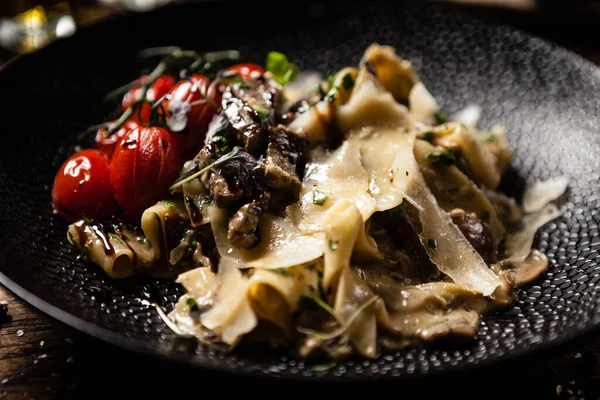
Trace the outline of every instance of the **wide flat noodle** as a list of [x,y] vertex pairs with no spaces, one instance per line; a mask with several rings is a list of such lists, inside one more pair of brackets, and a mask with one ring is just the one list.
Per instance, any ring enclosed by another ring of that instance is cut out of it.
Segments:
[[[391,168],[399,152],[403,150],[412,148],[413,133],[401,128],[381,128],[367,135],[360,135],[359,142],[362,166],[367,173],[369,180],[369,193],[375,202],[375,207],[374,211],[383,211],[391,209],[402,203],[403,199],[403,194],[394,183],[393,173]],[[366,221],[372,214],[367,215],[363,215]]]
[[323,254],[323,237],[320,233],[309,235],[302,234],[295,224],[288,218],[283,218],[266,212],[262,217],[259,227],[261,239],[258,245],[250,250],[233,247],[227,238],[228,220],[228,212],[212,204],[210,212],[212,229],[219,254],[224,258],[234,263],[240,268],[260,267],[269,269],[284,268],[302,264],[315,260]]
[[439,137],[436,142],[444,147],[459,151],[462,156],[467,160],[474,179],[490,189],[496,189],[500,181],[502,171],[498,170],[496,157],[481,144],[477,140],[474,134],[467,128],[457,123],[450,123],[434,129]]
[[[369,176],[361,163],[361,145],[356,139],[348,139],[340,147],[331,154],[319,157],[309,162],[303,182],[300,202],[291,207],[292,217],[298,220],[299,229],[305,233],[321,232],[324,215],[335,202],[341,199],[351,200],[358,208],[365,221],[371,215],[375,207],[375,203],[369,192]],[[313,201],[318,194],[325,196],[324,202]]]
[[224,257],[219,264],[219,271],[217,276],[214,300],[214,304],[212,308],[201,315],[201,322],[203,326],[218,334],[223,342],[230,345],[234,344],[245,334],[249,332],[256,327],[258,320],[252,308],[247,294],[250,281],[242,275],[241,271],[236,266]]
[[342,270],[349,268],[351,256],[360,231],[364,229],[364,222],[356,206],[348,200],[339,200],[327,213],[324,223],[324,227],[326,234],[324,248],[324,269],[322,285],[323,289],[328,289],[337,279]]
[[119,237],[115,235],[107,235],[103,232],[97,233],[98,228],[94,228],[81,220],[70,225],[68,229],[68,238],[71,243],[86,251],[87,255],[91,261],[98,265],[112,278],[116,279],[129,277],[137,273],[135,265],[135,255],[129,246]]
[[316,266],[299,265],[281,270],[273,270],[258,268],[254,270],[250,280],[248,295],[254,311],[259,319],[269,321],[280,327],[287,336],[291,335],[292,327],[292,313],[296,311],[301,296],[309,294],[314,295],[318,289],[318,276]]
[[467,240],[445,211],[440,207],[435,198],[427,186],[416,162],[412,149],[407,149],[400,152],[393,166],[394,174],[394,181],[400,189],[421,206],[423,210],[419,214],[422,230],[419,234],[420,239],[432,262],[456,283],[469,290],[481,293],[487,296],[493,293],[496,287],[500,285],[500,280],[488,267],[482,258]]

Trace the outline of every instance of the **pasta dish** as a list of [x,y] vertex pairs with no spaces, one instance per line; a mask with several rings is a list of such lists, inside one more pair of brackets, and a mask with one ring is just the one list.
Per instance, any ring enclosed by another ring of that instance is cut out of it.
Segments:
[[302,71],[282,53],[269,52],[265,65],[233,63],[240,56],[235,50],[201,54],[176,48],[149,49],[147,57],[162,56],[155,70],[108,95],[121,100],[119,117],[83,133],[82,147],[94,132],[92,148],[83,149],[66,160],[56,178],[53,193],[54,210],[70,222],[67,239],[82,251],[82,256],[116,279],[144,273],[178,281],[185,291],[164,320],[176,333],[195,336],[203,344],[231,348],[241,343],[261,342],[290,347],[303,357],[343,358],[354,354],[372,358],[388,349],[448,338],[474,338],[483,313],[506,306],[516,299],[515,289],[536,279],[549,266],[545,254],[533,248],[535,231],[561,214],[553,201],[563,194],[568,183],[561,177],[529,186],[519,202],[497,190],[512,157],[503,127],[478,128],[479,108],[474,105],[448,118],[410,65],[390,47],[374,44],[366,49],[358,66],[348,66],[324,78],[314,71]]

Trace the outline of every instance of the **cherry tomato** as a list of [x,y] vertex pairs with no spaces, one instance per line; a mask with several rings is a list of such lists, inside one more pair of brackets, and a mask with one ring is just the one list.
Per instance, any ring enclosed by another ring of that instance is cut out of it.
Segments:
[[108,136],[107,128],[101,128],[97,133],[95,139],[95,147],[99,150],[105,153],[109,156],[112,156],[115,148],[122,138],[124,136],[129,132],[139,127],[141,123],[136,119],[133,118],[128,120],[114,133],[112,135]]
[[139,127],[125,135],[113,153],[110,168],[110,180],[116,201],[125,211],[130,218],[139,218],[145,209],[153,205],[167,194],[169,186],[173,183],[177,176],[183,163],[176,134],[162,127],[152,126],[154,127]]
[[117,209],[117,205],[114,199],[110,179],[110,159],[106,154],[98,150],[87,149],[73,155],[63,163],[55,178],[52,194],[53,206],[57,213],[70,222],[81,218],[82,214],[98,220],[104,220],[111,216]]
[[[157,101],[168,92],[175,84],[174,78],[168,75],[161,75],[150,87],[147,92],[146,95],[147,100],[152,101]],[[140,99],[142,91],[140,87],[133,87],[124,96],[122,100],[122,110],[124,111],[132,105],[136,101]],[[146,75],[137,79],[135,82],[142,84],[147,80],[148,76]]]
[[263,75],[265,71],[262,67],[256,64],[245,63],[243,64],[237,64],[230,67],[224,70],[224,74],[232,73],[236,73],[240,76],[242,80],[253,78],[257,78]]
[[164,102],[167,110],[171,101],[180,101],[189,103],[191,107],[187,114],[187,127],[189,131],[187,135],[187,143],[183,152],[197,152],[203,145],[206,132],[209,124],[217,110],[221,100],[221,96],[215,85],[211,85],[211,81],[205,76],[195,74],[185,80],[181,81],[174,86],[170,92],[171,96],[168,102]]

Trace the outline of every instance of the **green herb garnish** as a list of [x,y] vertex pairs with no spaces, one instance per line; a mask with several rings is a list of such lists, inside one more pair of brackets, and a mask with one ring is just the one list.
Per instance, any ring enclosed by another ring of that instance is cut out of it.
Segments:
[[442,110],[436,111],[434,115],[438,123],[439,124],[443,124],[448,122],[449,120],[448,115]]
[[170,207],[169,208],[174,206],[174,205],[171,201],[167,200],[161,200],[160,202],[166,206],[166,207]]
[[331,251],[336,251],[338,248],[338,242],[333,240],[329,240],[328,246]]
[[433,239],[428,239],[427,243],[428,247],[434,250],[436,250],[437,245],[435,240]]
[[222,153],[227,153],[231,150],[229,148],[227,139],[223,136],[219,135],[215,135],[214,137],[213,135],[211,142],[215,144],[219,149]]
[[275,269],[269,270],[275,273],[279,274],[283,276],[289,277],[293,277],[294,275],[289,271],[285,269],[281,268],[279,268]]
[[283,86],[284,86],[291,81],[297,76],[298,72],[298,68],[295,64],[291,63],[285,55],[279,52],[270,51],[267,56],[265,65],[267,70],[271,72],[274,76],[276,81]]
[[489,143],[493,143],[497,140],[497,136],[494,134],[491,135],[485,140]]
[[348,91],[352,89],[354,86],[355,82],[353,78],[350,74],[351,73],[347,73],[342,79],[342,85],[344,89]]
[[445,166],[453,165],[457,162],[455,158],[454,153],[451,149],[448,149],[438,153],[428,153],[426,157],[432,160],[432,164],[435,166],[442,165],[447,165]]
[[434,132],[432,131],[425,131],[420,137],[419,135],[419,139],[424,140],[430,143],[432,143],[435,136]]
[[187,298],[186,302],[192,311],[198,308],[195,299],[192,297],[188,297],[188,300]]
[[113,238],[114,239],[121,244],[125,244],[125,243],[122,238],[118,235],[114,233],[108,233],[109,238]]
[[269,121],[269,112],[266,110],[262,108],[257,108],[255,111],[256,113],[263,123],[268,123]]
[[315,188],[312,192],[312,203],[321,206],[325,203],[327,199],[326,195]]
[[[364,310],[378,299],[378,296],[373,296],[362,304],[345,322],[340,321],[337,317],[333,314],[336,319],[340,325],[340,327],[331,332],[326,333],[300,327],[297,328],[298,332],[308,335],[312,336],[319,340],[330,340],[334,338],[343,334],[351,325],[354,321],[360,314]],[[328,305],[327,305],[332,312],[335,311]]]
[[328,304],[324,301],[318,297],[310,294],[304,294],[299,297],[298,308],[301,309],[309,309],[316,305],[324,310],[335,318],[337,319],[334,309]]

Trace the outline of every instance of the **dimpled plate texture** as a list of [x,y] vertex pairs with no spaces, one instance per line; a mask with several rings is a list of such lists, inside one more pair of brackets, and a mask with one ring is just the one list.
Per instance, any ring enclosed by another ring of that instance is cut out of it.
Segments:
[[[383,3],[308,3],[297,6],[267,5],[253,9],[221,2],[178,5],[140,15],[120,17],[87,29],[9,64],[0,74],[1,111],[0,186],[0,277],[3,283],[40,309],[92,335],[133,350],[199,366],[256,375],[307,378],[358,379],[388,376],[414,376],[478,366],[547,348],[597,327],[600,322],[600,290],[599,182],[600,136],[598,130],[600,75],[596,67],[557,46],[504,27],[491,26],[431,7],[393,6]],[[411,60],[426,85],[449,114],[471,103],[483,106],[483,127],[503,122],[516,155],[503,186],[508,193],[518,195],[525,183],[560,175],[570,176],[570,190],[559,202],[565,214],[542,228],[534,245],[546,253],[551,263],[547,274],[521,291],[514,306],[485,317],[474,341],[458,345],[441,344],[383,354],[375,360],[348,360],[326,371],[317,371],[309,364],[284,351],[266,350],[262,347],[238,348],[231,355],[200,347],[191,352],[173,346],[172,335],[149,304],[154,300],[169,311],[182,290],[173,282],[142,277],[118,281],[109,279],[98,267],[78,261],[78,253],[66,242],[66,224],[51,212],[50,191],[55,171],[72,151],[76,135],[86,127],[104,120],[115,106],[102,104],[101,98],[109,90],[129,81],[152,64],[137,61],[136,50],[151,46],[178,45],[203,51],[237,47],[247,61],[262,62],[269,49],[285,52],[297,65],[327,74],[349,64],[356,64],[365,48],[374,41],[395,46],[400,55]],[[262,10],[267,7],[278,16],[266,17]],[[229,17],[210,18],[227,10]]]

